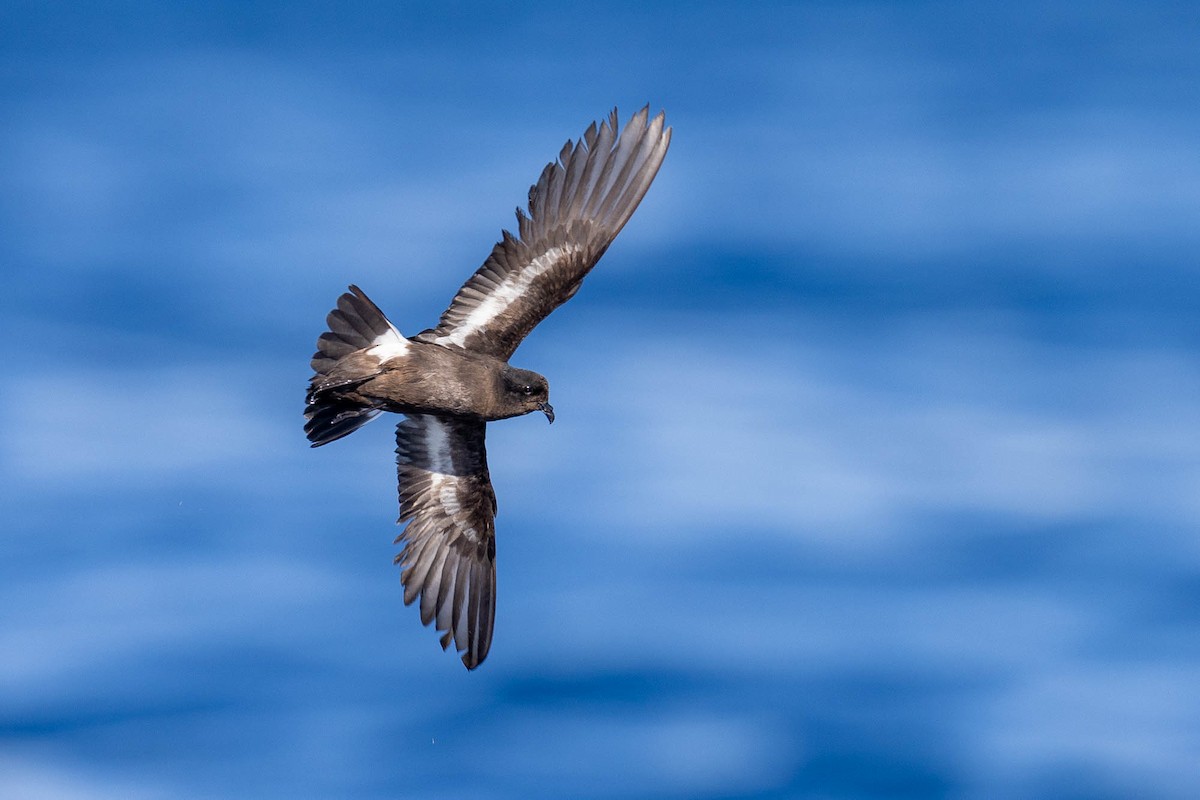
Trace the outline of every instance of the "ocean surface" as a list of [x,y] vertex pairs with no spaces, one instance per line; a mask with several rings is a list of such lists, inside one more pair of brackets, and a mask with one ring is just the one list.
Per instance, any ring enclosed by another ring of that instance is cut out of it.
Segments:
[[[1124,3],[452,4],[14,4],[0,5],[0,306],[7,362],[0,406],[0,798],[1194,798],[1200,781],[1200,17],[1185,5]],[[489,425],[489,459],[498,500],[498,624],[488,662],[470,674],[402,602],[398,572],[393,426],[384,418],[332,446],[310,450],[300,428],[309,357],[336,295],[356,282],[410,335],[433,324],[562,143],[619,104],[622,121],[647,102],[674,126],[673,148],[642,206],[576,297],[530,335],[512,361],[549,377],[556,424],[536,415]]]

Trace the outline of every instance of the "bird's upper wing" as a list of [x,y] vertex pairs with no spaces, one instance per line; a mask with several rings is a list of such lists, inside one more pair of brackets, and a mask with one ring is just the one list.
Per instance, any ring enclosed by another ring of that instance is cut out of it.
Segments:
[[423,332],[418,338],[446,345],[455,345],[504,359],[508,359],[527,334],[545,317],[575,294],[584,278],[630,218],[655,177],[670,144],[671,128],[664,129],[664,113],[648,121],[648,106],[633,116],[619,135],[616,109],[598,128],[594,122],[577,143],[566,142],[557,161],[547,165],[536,184],[530,188],[528,215],[517,209],[518,237],[506,231],[480,269],[461,287],[435,329]]
[[495,553],[494,518],[497,506],[486,463],[485,422],[413,413],[397,426],[397,456],[401,523],[408,523],[395,543],[405,545],[395,560],[401,565],[405,605],[419,598],[422,624],[436,623],[444,650],[453,640],[468,670],[476,668],[487,656],[492,638],[495,607]]

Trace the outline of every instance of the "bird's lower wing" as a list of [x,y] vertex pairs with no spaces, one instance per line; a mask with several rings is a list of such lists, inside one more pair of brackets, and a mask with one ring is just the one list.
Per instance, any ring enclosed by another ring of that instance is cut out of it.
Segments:
[[418,600],[423,624],[435,623],[444,649],[453,641],[467,669],[474,669],[486,658],[492,639],[496,591],[494,519],[497,506],[486,463],[485,423],[441,416],[413,414],[397,425],[397,456],[400,508],[399,522],[406,526],[395,542],[404,546],[395,561],[401,565],[405,604]]

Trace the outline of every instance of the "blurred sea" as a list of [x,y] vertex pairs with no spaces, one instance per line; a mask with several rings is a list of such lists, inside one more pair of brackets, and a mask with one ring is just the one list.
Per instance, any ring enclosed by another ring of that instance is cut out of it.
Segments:
[[[9,367],[0,396],[0,790],[2,798],[447,797],[1193,798],[1200,783],[1200,47],[1200,20],[1186,4],[922,3],[604,4],[48,4],[0,5],[0,303]],[[623,120],[648,100],[676,128],[671,151],[645,202],[576,298],[535,331],[512,361],[549,377],[558,422],[528,417],[489,426],[489,457],[498,500],[498,629],[488,663],[470,675],[402,603],[397,570],[392,425],[379,420],[347,440],[310,452],[300,427],[308,360],[325,315],[347,283],[361,284],[407,335],[433,324],[562,143],[619,103]]]

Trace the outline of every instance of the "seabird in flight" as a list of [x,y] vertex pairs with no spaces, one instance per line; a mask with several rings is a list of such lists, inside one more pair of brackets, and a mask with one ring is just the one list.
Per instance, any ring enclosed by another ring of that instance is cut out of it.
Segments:
[[435,327],[406,339],[357,285],[341,296],[327,319],[329,330],[319,337],[306,402],[305,431],[314,448],[350,434],[384,410],[406,415],[397,426],[397,457],[402,548],[398,556],[406,605],[419,601],[422,624],[435,623],[444,650],[453,641],[469,671],[483,662],[491,645],[495,607],[495,498],[485,458],[486,423],[539,411],[554,422],[547,380],[540,374],[508,365],[508,360],[528,333],[557,307],[569,300],[634,212],[659,170],[672,136],[661,112],[651,120],[647,105],[620,130],[615,109],[601,125],[593,123],[578,142],[567,141],[556,161],[548,164],[529,194],[528,214],[517,209],[517,236],[505,231],[485,262],[461,287]]

